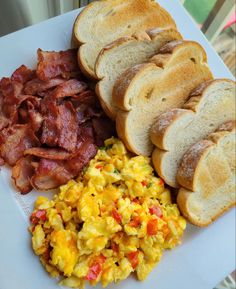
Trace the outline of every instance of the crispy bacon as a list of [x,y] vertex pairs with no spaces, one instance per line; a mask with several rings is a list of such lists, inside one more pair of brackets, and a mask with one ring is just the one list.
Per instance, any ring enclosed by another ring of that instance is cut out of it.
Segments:
[[33,147],[35,148],[31,148],[24,151],[24,155],[30,155],[35,156],[39,158],[43,158],[53,160],[66,160],[71,158],[72,156],[72,154],[62,149],[58,148],[51,148]]
[[86,90],[88,87],[89,86],[85,83],[76,79],[71,79],[59,85],[53,90],[52,95],[55,98],[62,98],[77,95],[75,94],[79,94]]
[[26,84],[24,88],[24,93],[27,94],[34,95],[38,95],[42,96],[42,92],[43,92],[55,87],[56,86],[61,84],[66,81],[65,79],[57,77],[58,78],[51,79],[47,81],[44,81],[38,78],[35,78],[28,82]]
[[113,124],[104,115],[94,91],[90,90],[89,86],[78,67],[77,63],[76,50],[72,50],[57,52],[45,52],[38,49],[38,64],[36,72],[22,65],[14,72],[10,78],[3,77],[0,81],[0,167],[5,162],[13,166],[12,175],[16,188],[24,194],[29,192],[33,187],[42,190],[53,189],[65,183],[70,179],[78,176],[83,168],[97,152],[97,145],[102,145],[104,139],[110,137],[113,133]]
[[94,144],[88,139],[82,143],[78,151],[78,153],[76,157],[65,163],[66,166],[68,171],[70,171],[73,176],[74,177],[78,176],[81,171],[86,164],[96,155],[97,149],[96,145]]
[[58,144],[60,147],[65,149],[69,151],[74,151],[76,147],[77,139],[77,127],[76,116],[76,112],[71,103],[70,102],[66,102],[58,107],[59,112],[57,120],[58,126],[59,135],[58,140]]
[[32,164],[32,158],[31,156],[27,156],[20,159],[19,159],[15,165],[12,170],[12,178],[16,187],[22,194],[26,194],[30,192],[32,189],[33,188],[30,181],[31,178],[34,174],[35,169],[33,165]]
[[51,147],[56,146],[57,146],[58,140],[58,134],[59,134],[57,125],[58,109],[58,108],[55,102],[54,102],[49,99],[45,98],[44,102],[42,104],[41,108],[44,118],[43,124],[42,128],[41,141],[42,144],[46,144]]
[[14,81],[19,82],[23,84],[24,84],[30,80],[35,76],[35,71],[32,70],[28,68],[24,65],[21,65],[19,68],[14,71],[11,77],[11,80]]
[[14,166],[18,160],[22,157],[23,157],[24,151],[29,148],[40,145],[39,141],[35,135],[33,131],[29,126],[30,125],[20,125],[18,124],[11,127],[4,129],[0,134],[0,146],[1,156],[4,160],[7,163],[12,166]]
[[5,162],[4,161],[0,156],[0,166],[3,166]]
[[39,48],[37,52],[38,56],[38,63],[37,70],[36,72],[39,79],[46,81],[53,78],[60,76],[67,79],[79,70],[78,68],[77,61],[77,49],[71,49],[66,51],[54,52],[43,51]]
[[94,130],[96,143],[98,146],[102,146],[105,139],[106,139],[113,135],[114,137],[115,133],[115,128],[114,124],[111,120],[106,117],[102,117],[104,118],[93,118],[92,121],[93,126]]
[[38,166],[34,175],[31,179],[32,186],[39,190],[47,190],[51,189],[56,188],[70,180],[73,176],[65,167],[62,161],[50,160],[41,158]]

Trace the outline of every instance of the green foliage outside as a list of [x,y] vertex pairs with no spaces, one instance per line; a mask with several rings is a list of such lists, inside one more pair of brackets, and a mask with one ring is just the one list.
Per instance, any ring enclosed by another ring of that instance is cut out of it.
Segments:
[[214,6],[216,2],[216,0],[186,0],[184,4],[185,7],[192,16],[196,21],[197,23],[202,24],[204,23],[210,12]]

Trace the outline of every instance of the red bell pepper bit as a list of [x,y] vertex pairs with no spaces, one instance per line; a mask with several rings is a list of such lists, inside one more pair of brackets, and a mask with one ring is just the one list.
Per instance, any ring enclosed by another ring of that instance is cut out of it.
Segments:
[[156,235],[158,231],[157,220],[158,219],[152,219],[148,221],[147,226],[147,234],[150,236]]
[[103,166],[102,165],[98,165],[94,168],[101,170],[102,170]]
[[148,185],[147,181],[143,181],[141,182],[142,186],[147,186]]
[[85,278],[86,280],[91,281],[96,280],[99,275],[100,274],[102,270],[102,266],[106,259],[106,257],[101,254],[99,257],[95,258],[95,259],[92,264],[89,268],[89,270],[87,276]]
[[30,217],[30,220],[32,224],[36,224],[35,225],[39,223],[40,219],[43,223],[44,222],[47,220],[46,211],[47,210],[37,210],[35,213],[34,211]]
[[164,184],[164,182],[160,177],[159,181],[159,185],[163,186]]
[[161,208],[158,206],[153,206],[149,208],[150,215],[151,214],[153,214],[160,218],[164,217],[163,216],[163,214]]
[[112,216],[117,222],[117,223],[121,224],[122,220],[122,217],[114,207],[112,210]]
[[129,226],[137,228],[138,227],[141,225],[141,221],[139,216],[134,216],[129,224]]
[[132,252],[127,255],[128,259],[131,264],[132,268],[135,269],[138,265],[138,259],[139,251],[136,251]]

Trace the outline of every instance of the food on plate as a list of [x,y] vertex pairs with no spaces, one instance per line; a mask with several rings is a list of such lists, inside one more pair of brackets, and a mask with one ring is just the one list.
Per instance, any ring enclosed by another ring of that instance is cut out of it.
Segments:
[[95,70],[97,76],[100,80],[96,87],[96,91],[105,112],[110,118],[115,119],[117,111],[112,99],[112,90],[116,80],[125,70],[137,64],[143,63],[153,56],[158,53],[160,48],[167,43],[174,40],[178,40],[182,39],[180,33],[174,28],[154,28],[146,31],[140,31],[129,37],[128,36],[119,38],[102,49],[96,61]]
[[220,126],[217,131],[211,134],[207,138],[196,143],[185,153],[182,160],[178,171],[177,178],[182,187],[180,188],[177,199],[178,204],[182,212],[188,219],[192,223],[199,226],[206,226],[208,225],[231,207],[235,206],[236,178],[236,172],[235,168],[236,164],[236,151],[235,153],[236,138],[235,129],[236,121],[229,121]]
[[138,31],[143,31],[150,28],[158,27],[162,28],[169,27],[176,27],[175,23],[171,16],[158,4],[152,0],[128,0],[124,1],[110,0],[104,0],[100,1],[94,1],[90,4],[80,13],[75,22],[73,31],[75,40],[80,44],[78,55],[78,59],[81,69],[86,75],[96,79],[95,66],[96,59],[101,49],[108,44],[120,37],[125,36],[129,36]]
[[30,69],[23,65],[18,68],[10,77],[3,77],[0,81],[0,150],[1,166],[4,162],[13,167],[12,172],[12,178],[17,189],[24,194],[30,192],[33,187],[40,190],[46,190],[58,187],[72,178],[77,177],[89,160],[94,157],[97,151],[97,147],[103,145],[103,141],[114,134],[114,125],[105,115],[93,90],[89,88],[90,84],[83,76],[77,64],[76,50],[71,49],[66,51],[55,52],[43,51],[38,49],[38,63],[36,71]]
[[173,187],[179,187],[178,183],[176,179],[177,170],[184,153],[196,142],[202,139],[212,132],[214,132],[220,124],[230,120],[235,119],[236,108],[235,97],[235,82],[227,79],[219,79],[203,83],[190,94],[190,99],[184,104],[182,108],[177,108],[169,110],[158,117],[153,126],[151,132],[151,140],[156,147],[153,153],[152,158],[153,164],[159,176],[161,176],[167,184]]
[[207,57],[205,51],[198,43],[191,41],[172,41],[165,45],[161,48],[159,54],[156,55],[147,63],[137,65],[125,71],[117,80],[113,89],[113,100],[119,109],[116,120],[117,133],[131,151],[139,155],[151,155],[153,148],[150,138],[150,129],[156,118],[162,113],[171,108],[177,107],[181,107],[187,99],[191,91],[198,85],[204,81],[212,79],[212,75],[207,63]]
[[93,286],[101,282],[104,287],[113,282],[118,282],[128,277],[132,272],[136,272],[138,280],[144,280],[151,271],[160,260],[164,249],[171,249],[178,245],[186,225],[186,221],[180,214],[176,204],[172,204],[169,190],[165,188],[162,180],[154,176],[149,158],[142,156],[132,156],[119,139],[111,138],[105,141],[105,147],[100,148],[95,158],[90,161],[89,165],[77,181],[71,180],[65,185],[61,186],[59,194],[54,196],[53,200],[40,196],[35,203],[35,208],[30,218],[31,222],[30,230],[32,234],[32,244],[34,252],[39,255],[41,261],[50,275],[65,277],[60,284],[71,287],[82,288],[86,280]]

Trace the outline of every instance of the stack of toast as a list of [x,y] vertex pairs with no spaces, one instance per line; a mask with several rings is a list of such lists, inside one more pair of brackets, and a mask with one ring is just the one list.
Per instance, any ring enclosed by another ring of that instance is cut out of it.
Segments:
[[84,9],[77,18],[74,25],[74,38],[79,45],[78,54],[78,62],[85,75],[96,81],[96,91],[102,106],[107,115],[116,122],[117,133],[130,151],[138,155],[152,156],[153,164],[157,173],[170,186],[178,189],[177,202],[181,211],[190,222],[199,226],[206,226],[228,209],[235,204],[235,82],[227,79],[214,79],[207,62],[207,56],[203,47],[197,42],[184,40],[178,31],[175,22],[169,13],[153,0],[102,0],[93,2]]

